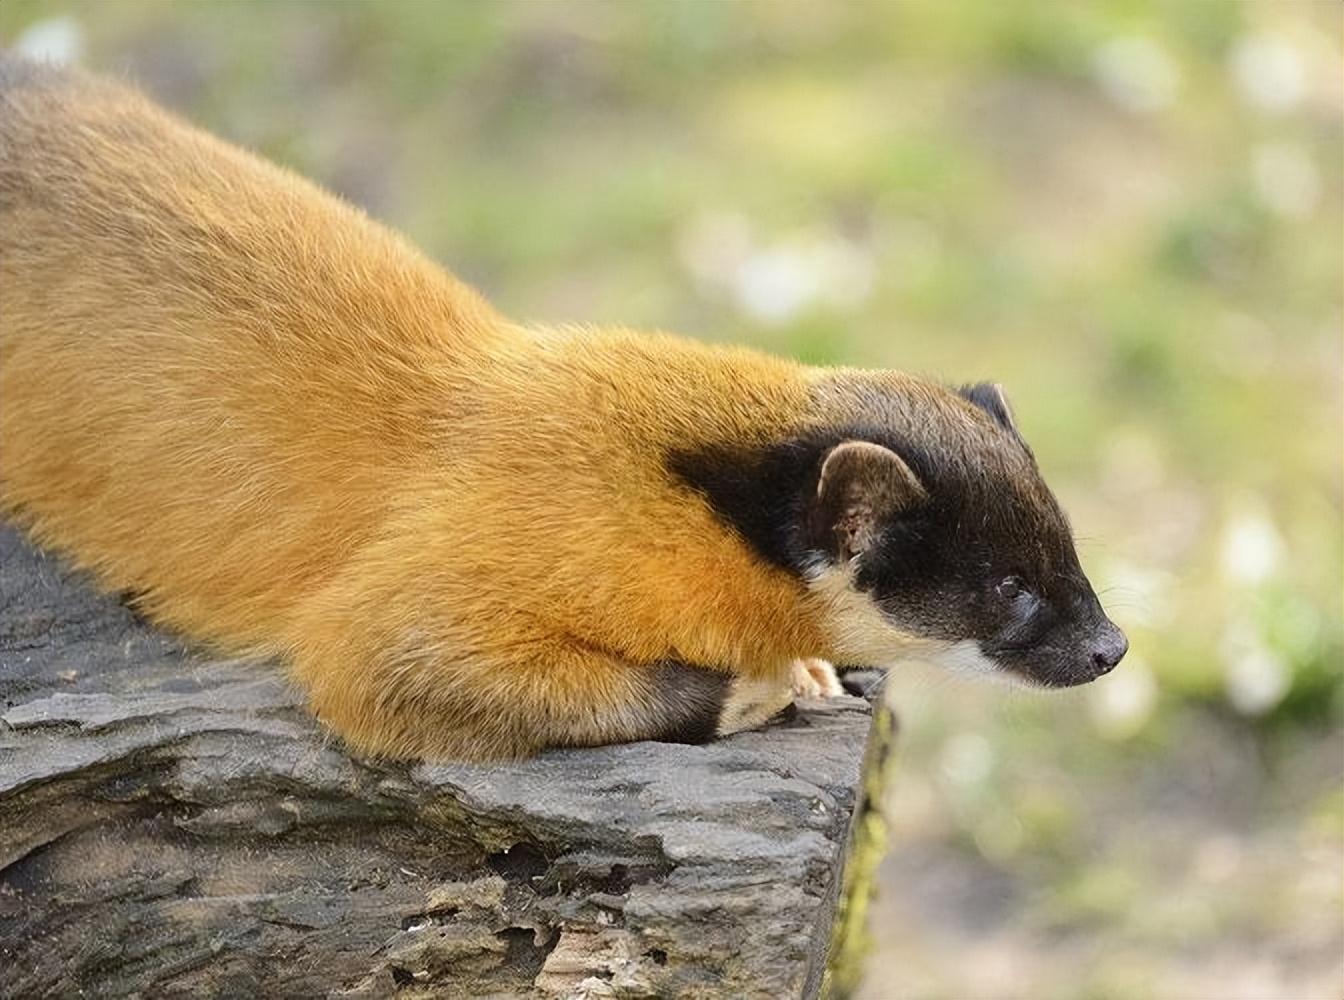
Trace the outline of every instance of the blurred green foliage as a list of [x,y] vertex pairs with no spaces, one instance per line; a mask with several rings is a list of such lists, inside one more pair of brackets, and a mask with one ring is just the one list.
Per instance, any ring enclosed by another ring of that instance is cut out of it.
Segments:
[[397,227],[520,318],[643,326],[756,345],[816,362],[902,367],[959,382],[989,377],[1007,385],[1024,432],[1074,519],[1085,565],[1132,642],[1132,655],[1114,675],[1086,690],[1046,698],[950,687],[911,668],[895,679],[904,753],[891,790],[892,853],[871,929],[877,948],[865,996],[1306,997],[1344,989],[1344,866],[1341,410],[1341,12],[1335,4],[1153,0],[927,3],[684,2],[52,3],[9,0],[0,6],[0,39],[67,52],[104,71],[126,74],[203,125],[313,176]]

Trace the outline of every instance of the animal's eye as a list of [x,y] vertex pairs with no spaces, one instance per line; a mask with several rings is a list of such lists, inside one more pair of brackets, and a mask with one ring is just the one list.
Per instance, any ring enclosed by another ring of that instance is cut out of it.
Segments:
[[1000,597],[1006,600],[1011,600],[1016,598],[1020,595],[1028,593],[1027,588],[1020,577],[1013,575],[1005,578],[997,585],[996,591]]

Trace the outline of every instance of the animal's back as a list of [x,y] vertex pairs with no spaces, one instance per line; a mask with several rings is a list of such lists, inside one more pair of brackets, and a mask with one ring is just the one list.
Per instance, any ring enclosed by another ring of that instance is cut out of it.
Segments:
[[297,177],[180,123],[128,89],[0,56],[0,502],[41,538],[74,555],[113,588],[140,592],[146,607],[186,630],[234,645],[266,645],[291,604],[332,561],[367,538],[400,470],[419,461],[427,409],[449,412],[458,372],[505,333],[488,305],[378,225]]

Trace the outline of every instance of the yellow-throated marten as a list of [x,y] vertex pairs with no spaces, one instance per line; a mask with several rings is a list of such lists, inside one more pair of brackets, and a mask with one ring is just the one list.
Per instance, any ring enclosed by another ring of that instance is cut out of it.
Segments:
[[879,665],[912,655],[1007,672],[1051,687],[1085,682],[1114,667],[1127,648],[1080,570],[1067,524],[995,386],[951,389],[896,372],[812,368],[752,352],[621,330],[536,329],[516,325],[397,236],[298,177],[181,123],[132,91],[92,78],[0,56],[0,499],[7,514],[160,622],[218,647],[285,657],[320,717],[360,751],[407,757],[516,757],[547,747],[652,739],[696,742],[760,723],[789,702],[800,659]]

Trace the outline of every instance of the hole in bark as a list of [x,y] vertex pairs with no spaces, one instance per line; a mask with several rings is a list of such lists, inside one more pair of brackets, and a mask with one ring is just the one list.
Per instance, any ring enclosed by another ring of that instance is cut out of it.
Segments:
[[628,867],[623,864],[614,864],[611,869],[609,874],[604,880],[601,887],[602,891],[616,895],[625,894],[631,888],[632,882]]
[[179,883],[173,894],[179,898],[193,898],[199,895],[199,885],[198,880],[194,877],[190,877]]
[[403,968],[395,966],[391,966],[390,971],[395,985],[399,987],[404,986],[413,985],[415,981],[414,975],[409,971]]
[[459,912],[457,908],[450,908],[440,911],[435,911],[432,917],[424,913],[416,914],[402,918],[400,925],[403,931],[419,930],[434,922],[435,917],[441,920],[452,918]]
[[668,955],[666,951],[662,949],[650,949],[643,954],[657,965],[665,966],[668,959]]
[[511,880],[526,880],[543,874],[549,866],[549,861],[541,851],[533,845],[525,843],[517,843],[507,850],[490,855],[487,860],[489,867],[505,878]]
[[504,964],[508,967],[516,970],[529,981],[535,978],[540,972],[548,955],[553,949],[558,940],[558,935],[552,934],[549,940],[540,946],[536,942],[536,933],[532,928],[508,927],[495,933],[495,937],[505,942],[506,948]]

